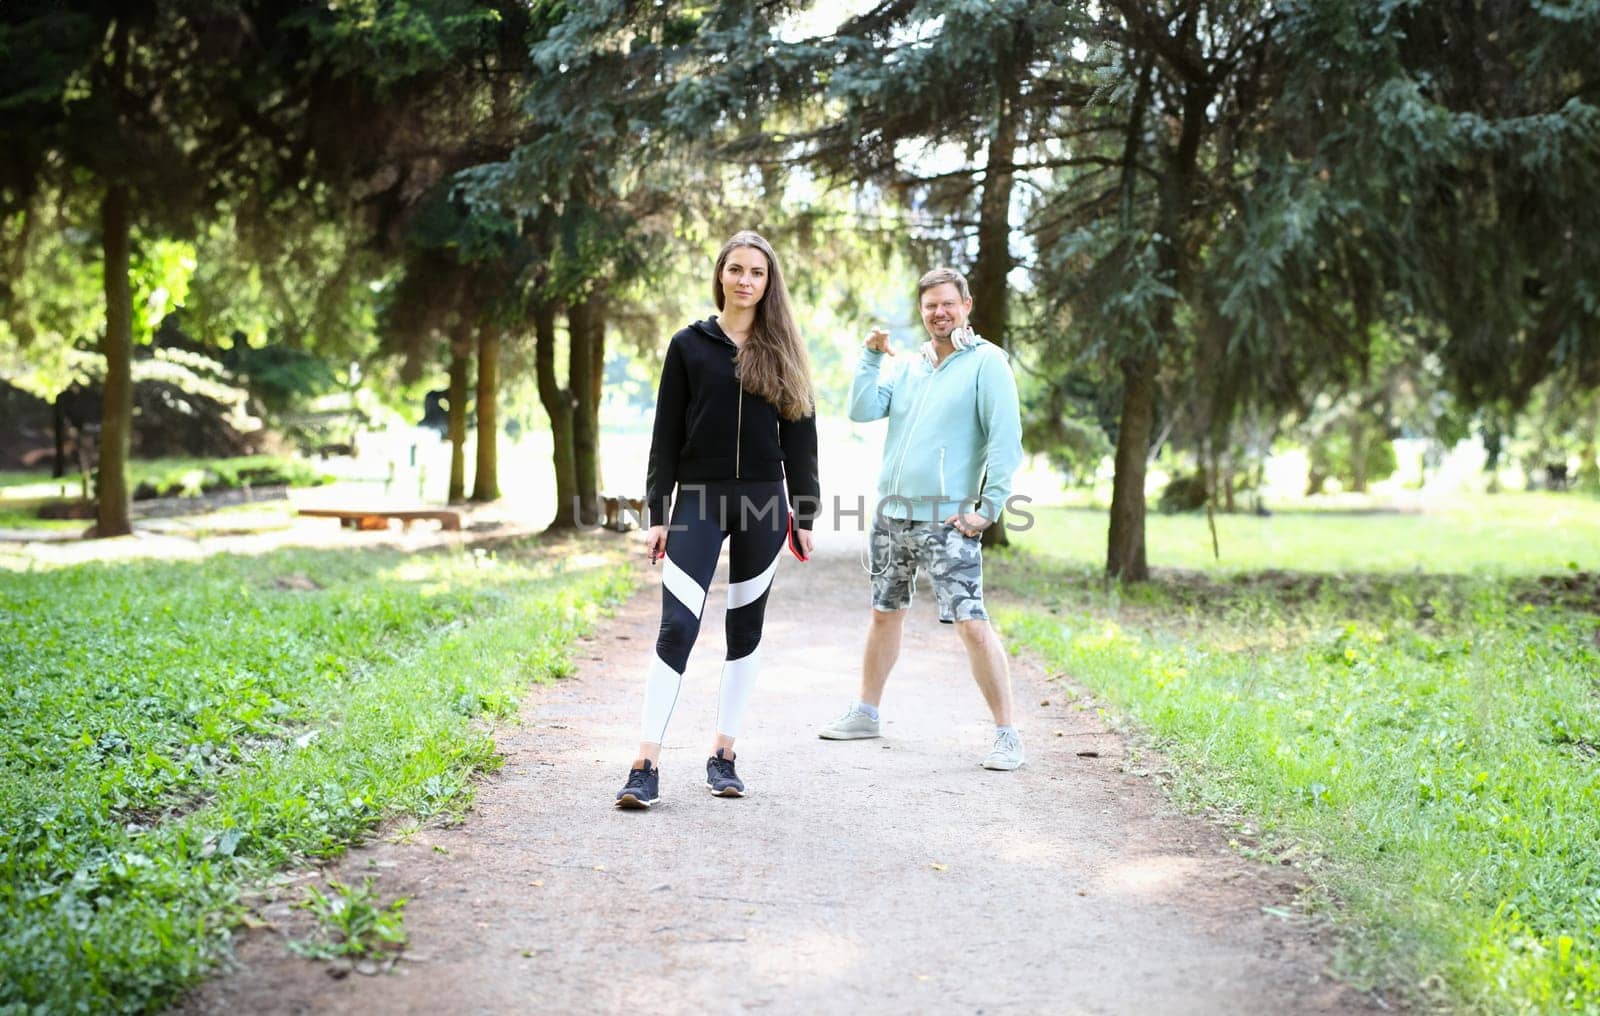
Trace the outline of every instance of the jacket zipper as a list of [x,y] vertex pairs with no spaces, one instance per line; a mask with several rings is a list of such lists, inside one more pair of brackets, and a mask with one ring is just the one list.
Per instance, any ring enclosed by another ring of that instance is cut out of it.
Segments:
[[939,473],[940,497],[947,497],[946,488],[944,466],[946,449],[942,446],[939,453]]
[[915,427],[919,419],[933,382],[934,377],[930,376],[928,383],[920,394],[911,416],[901,456],[896,468],[891,484],[892,488],[890,494],[899,495],[900,480],[906,458],[912,445],[912,439],[915,433]]
[[742,436],[742,412],[743,390],[742,383],[739,388],[737,417],[736,418],[736,458],[735,478],[740,479],[740,440]]

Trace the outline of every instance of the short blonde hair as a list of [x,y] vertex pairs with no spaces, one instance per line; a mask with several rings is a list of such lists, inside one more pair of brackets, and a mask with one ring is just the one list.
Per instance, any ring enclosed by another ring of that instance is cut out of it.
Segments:
[[956,286],[960,295],[963,300],[971,299],[970,289],[966,277],[960,272],[953,268],[947,267],[940,267],[929,271],[920,278],[918,285],[918,298],[929,289],[945,284],[952,284]]

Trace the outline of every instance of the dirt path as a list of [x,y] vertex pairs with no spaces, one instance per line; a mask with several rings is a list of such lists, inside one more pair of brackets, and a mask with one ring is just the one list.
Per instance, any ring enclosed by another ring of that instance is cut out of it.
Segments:
[[650,812],[617,812],[609,806],[636,743],[642,673],[658,622],[658,588],[650,582],[586,648],[579,675],[527,698],[522,726],[499,737],[508,764],[484,784],[465,824],[355,851],[332,873],[348,881],[373,872],[385,896],[408,895],[409,954],[391,975],[336,977],[285,950],[282,936],[305,934],[305,917],[283,900],[260,911],[274,926],[239,938],[239,968],[196,991],[184,1008],[192,1012],[501,1013],[815,1011],[1022,1013],[1335,1013],[1367,1011],[1367,1000],[1327,978],[1325,944],[1261,908],[1289,905],[1296,890],[1288,870],[1245,861],[1228,850],[1221,832],[1170,807],[1155,781],[1120,771],[1123,746],[1025,658],[1014,661],[1014,680],[1031,764],[1012,775],[978,768],[992,731],[955,634],[937,624],[925,586],[907,624],[907,644],[886,699],[886,739],[839,743],[819,741],[813,731],[853,698],[865,620],[865,582],[850,539],[832,535],[807,567],[786,559],[778,577],[763,650],[767,662],[740,748],[747,799],[712,799],[702,786],[723,644],[720,573],[663,754],[663,803]]

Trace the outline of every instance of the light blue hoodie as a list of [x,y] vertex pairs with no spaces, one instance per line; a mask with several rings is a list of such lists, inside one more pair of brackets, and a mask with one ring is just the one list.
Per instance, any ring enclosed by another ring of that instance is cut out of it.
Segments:
[[889,518],[941,521],[962,510],[975,510],[995,522],[1011,493],[1012,478],[1022,459],[1018,397],[1006,352],[978,337],[974,343],[951,353],[936,367],[923,355],[900,356],[880,380],[883,353],[865,348],[852,384],[849,416],[858,423],[889,417],[878,491],[882,513]]

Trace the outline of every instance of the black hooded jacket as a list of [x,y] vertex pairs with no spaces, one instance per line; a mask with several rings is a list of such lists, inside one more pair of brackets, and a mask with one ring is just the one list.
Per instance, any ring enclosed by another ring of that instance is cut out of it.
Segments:
[[714,318],[692,324],[674,335],[667,350],[658,395],[647,473],[646,502],[650,525],[667,524],[674,485],[737,480],[786,480],[796,528],[811,529],[820,505],[815,415],[792,422],[784,419],[767,399],[744,391],[735,376],[734,359],[737,349]]

